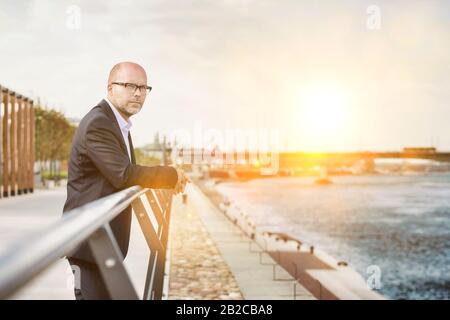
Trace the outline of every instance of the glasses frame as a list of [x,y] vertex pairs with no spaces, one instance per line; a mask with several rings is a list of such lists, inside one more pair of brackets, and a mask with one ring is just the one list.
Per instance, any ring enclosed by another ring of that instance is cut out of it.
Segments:
[[111,82],[111,84],[114,84],[123,86],[127,89],[131,87],[132,86],[136,88],[133,91],[134,94],[138,88],[141,93],[142,93],[142,89],[144,89],[144,93],[148,94],[149,93],[151,92],[152,88],[151,86],[144,85],[140,86],[136,84],[132,83],[124,82]]

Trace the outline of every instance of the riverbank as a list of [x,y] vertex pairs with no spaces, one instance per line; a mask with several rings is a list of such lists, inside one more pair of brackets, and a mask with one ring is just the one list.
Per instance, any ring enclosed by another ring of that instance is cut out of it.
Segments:
[[369,289],[365,279],[349,266],[347,262],[335,259],[326,253],[310,244],[304,243],[302,238],[296,238],[285,231],[278,222],[274,225],[265,223],[278,217],[273,213],[263,221],[259,219],[261,212],[256,211],[249,214],[237,207],[233,197],[226,197],[220,193],[214,180],[203,180],[197,182],[200,189],[228,220],[250,238],[258,249],[272,258],[274,278],[283,278],[275,275],[278,269],[286,272],[291,278],[298,280],[292,282],[303,286],[318,299],[384,299],[378,292]]

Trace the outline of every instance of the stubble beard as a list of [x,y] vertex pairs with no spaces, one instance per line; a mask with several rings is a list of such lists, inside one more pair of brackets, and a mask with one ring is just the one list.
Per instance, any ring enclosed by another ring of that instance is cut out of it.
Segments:
[[129,103],[121,108],[121,111],[127,115],[129,117],[136,114],[141,110],[142,106],[142,104],[135,102],[131,103]]

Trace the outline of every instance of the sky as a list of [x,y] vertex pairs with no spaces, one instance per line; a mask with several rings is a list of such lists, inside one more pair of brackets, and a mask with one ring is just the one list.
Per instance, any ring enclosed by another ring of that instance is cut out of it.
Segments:
[[443,151],[450,151],[449,121],[450,115],[450,1],[427,0],[369,1],[362,0],[324,1],[278,0],[130,1],[0,0],[0,84],[25,95],[40,99],[46,105],[64,112],[68,117],[80,119],[105,96],[108,72],[115,63],[122,61],[135,61],[147,70],[149,83],[153,88],[140,113],[132,117],[133,125],[131,130],[135,146],[141,146],[152,141],[156,132],[167,135],[181,132],[199,144],[224,143],[228,134],[270,132],[277,136],[280,149],[312,151],[397,150],[407,146],[434,146]]

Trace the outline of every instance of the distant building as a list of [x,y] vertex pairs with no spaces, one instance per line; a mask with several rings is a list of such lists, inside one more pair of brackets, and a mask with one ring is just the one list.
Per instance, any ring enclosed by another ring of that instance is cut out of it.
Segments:
[[154,137],[154,141],[151,143],[139,148],[143,153],[144,155],[148,157],[160,159],[162,163],[166,163],[170,158],[171,151],[172,149],[170,143],[166,143],[166,137],[164,137],[162,143],[160,140],[159,135],[157,132]]
[[404,149],[403,147],[403,152],[406,153],[428,153],[426,154],[432,153],[436,153],[436,148],[434,147],[405,147]]

